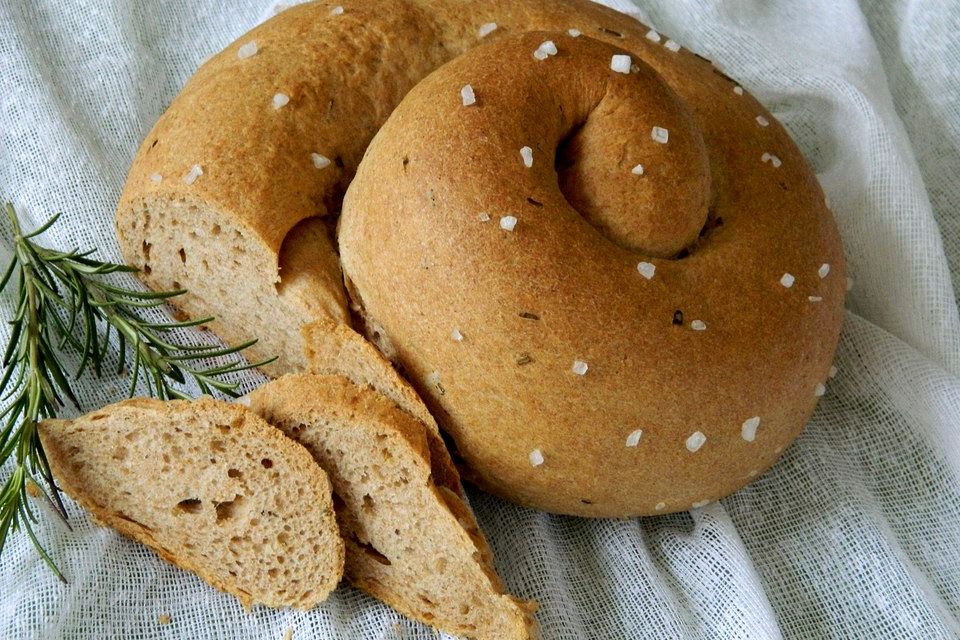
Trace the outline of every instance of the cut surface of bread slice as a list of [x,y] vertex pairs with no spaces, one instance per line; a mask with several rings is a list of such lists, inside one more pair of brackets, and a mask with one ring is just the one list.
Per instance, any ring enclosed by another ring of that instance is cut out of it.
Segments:
[[449,633],[485,640],[519,640],[535,637],[531,605],[507,595],[493,568],[490,553],[472,513],[459,494],[459,483],[453,486],[438,485],[433,475],[426,427],[379,393],[358,386],[343,376],[287,375],[252,392],[251,408],[309,450],[329,475],[334,489],[338,520],[346,547],[346,577],[357,586],[406,615]]
[[135,399],[120,402],[71,421],[51,420],[41,423],[40,436],[55,478],[65,492],[87,509],[97,521],[147,545],[166,560],[196,574],[215,587],[236,596],[246,608],[253,604],[308,609],[325,599],[341,579],[345,552],[336,524],[329,480],[307,451],[246,408],[206,398],[194,402]]

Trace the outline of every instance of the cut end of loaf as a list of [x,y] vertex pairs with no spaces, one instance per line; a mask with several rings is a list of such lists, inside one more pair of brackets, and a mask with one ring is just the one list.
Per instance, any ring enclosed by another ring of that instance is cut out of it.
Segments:
[[532,637],[532,607],[504,593],[502,585],[489,561],[489,550],[471,511],[456,490],[435,483],[431,470],[431,456],[425,427],[383,396],[339,376],[288,375],[253,392],[251,408],[306,447],[328,473],[338,499],[338,516],[347,551],[345,575],[355,584],[406,615],[449,633],[479,639],[523,639]]
[[193,402],[135,399],[112,405],[72,421],[49,421],[41,424],[41,438],[57,482],[98,521],[150,547],[166,560],[196,574],[214,586],[236,596],[247,608],[253,604],[310,609],[326,597],[342,576],[344,550],[335,521],[329,481],[308,453],[244,407],[207,399]]
[[299,334],[300,326],[318,319],[347,320],[346,295],[341,282],[338,260],[322,220],[313,217],[294,226],[277,254],[249,229],[192,194],[180,194],[181,185],[174,185],[167,192],[130,195],[122,200],[117,216],[117,231],[125,261],[140,269],[139,276],[152,290],[187,290],[186,294],[171,301],[188,317],[215,317],[210,327],[226,342],[238,343],[257,338],[258,342],[244,353],[252,361],[279,357],[276,362],[264,368],[269,374],[305,369],[303,349]]

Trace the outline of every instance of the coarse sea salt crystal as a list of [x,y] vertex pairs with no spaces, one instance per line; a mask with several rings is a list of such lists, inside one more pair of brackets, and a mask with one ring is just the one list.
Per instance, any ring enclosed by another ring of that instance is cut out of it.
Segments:
[[524,166],[528,168],[532,167],[533,163],[533,152],[532,148],[528,146],[525,146],[520,149],[520,154],[522,158]]
[[768,152],[764,152],[761,157],[761,161],[765,163],[767,162],[771,163],[774,168],[779,168],[783,162],[777,156],[772,154]]
[[814,303],[818,303],[823,301],[823,298],[820,296],[808,296],[808,301]]
[[571,367],[571,371],[575,374],[581,376],[586,374],[588,370],[588,364],[584,361],[579,359],[574,361]]
[[517,218],[513,216],[504,216],[500,218],[500,228],[506,231],[512,231],[515,227],[517,223]]
[[666,144],[669,140],[669,132],[666,128],[658,126],[654,126],[651,131],[651,138],[656,142],[662,144]]
[[760,419],[757,415],[744,421],[741,428],[741,436],[745,441],[752,442],[755,440],[757,429],[760,423]]
[[481,38],[485,37],[497,29],[498,27],[497,23],[493,22],[489,22],[481,25],[478,31],[478,36]]
[[471,84],[466,84],[461,88],[460,93],[462,100],[463,106],[470,106],[476,104],[476,98],[475,93],[473,88]]
[[711,500],[703,500],[692,503],[692,507],[693,509],[701,508],[709,504]]
[[182,180],[184,184],[191,185],[194,183],[199,176],[203,175],[203,171],[200,165],[194,164],[186,175],[183,176]]
[[550,40],[542,42],[533,55],[536,60],[545,60],[547,57],[558,54],[558,50],[554,42]]
[[654,29],[650,29],[646,34],[646,38],[651,41],[655,43],[659,43],[661,41],[661,37],[659,33]]
[[664,47],[672,52],[677,52],[681,49],[681,45],[671,39],[669,39],[664,43]]
[[529,455],[529,460],[531,465],[535,467],[542,466],[540,465],[544,464],[545,459],[540,449],[533,449]]
[[685,442],[685,446],[687,450],[693,453],[698,451],[706,441],[706,437],[701,431],[696,431],[687,438]]
[[572,37],[576,38],[583,34],[581,32],[580,30],[575,28],[572,28],[568,30],[568,34]]
[[659,502],[654,506],[655,511],[659,511],[663,510],[666,506],[667,505],[663,502]]
[[627,436],[625,444],[626,447],[636,447],[639,443],[641,439],[643,431],[638,429],[632,432]]
[[239,47],[237,51],[237,57],[241,60],[246,59],[254,55],[258,52],[258,48],[255,41],[250,41]]
[[637,164],[631,169],[631,173],[635,175],[643,175],[644,173],[644,166],[641,164]]
[[464,338],[463,334],[462,334],[458,328],[454,328],[451,332],[451,337],[454,341],[458,342],[462,342]]
[[331,9],[330,14],[331,16],[335,16],[342,15],[344,12],[344,8],[341,6],[336,6]]
[[649,280],[653,278],[655,273],[656,267],[654,264],[647,262],[642,261],[637,264],[637,269],[641,276]]
[[316,152],[310,154],[311,159],[313,164],[315,168],[320,169],[324,168],[330,165],[331,163],[330,159]]
[[283,93],[278,93],[273,96],[272,101],[272,105],[275,110],[278,110],[283,107],[289,103],[289,96]]
[[707,327],[706,323],[701,320],[694,320],[690,324],[692,330],[698,331],[704,331]]
[[818,383],[815,388],[814,393],[815,397],[822,397],[826,392],[826,386],[822,383]]
[[629,74],[631,69],[632,61],[631,56],[624,54],[614,54],[611,59],[610,67],[613,71],[624,74]]
[[765,127],[769,126],[769,120],[762,115],[758,115],[757,117],[756,115],[756,121],[760,127]]
[[792,287],[795,281],[795,277],[789,273],[784,273],[780,279],[780,283],[783,287],[788,288]]
[[482,222],[487,222],[491,219],[489,215],[490,214],[484,213],[486,212],[482,212],[478,214],[477,219]]
[[163,178],[162,179],[162,175],[158,173],[155,173],[150,176],[150,180],[155,183],[161,183]]
[[818,270],[818,274],[820,278],[825,278],[829,274],[830,270],[830,265],[827,263],[823,263]]
[[741,96],[743,95],[744,91],[742,87],[738,85],[734,86],[733,90],[736,95]]
[[837,375],[838,371],[836,366],[831,366],[828,375],[829,378],[833,378]]

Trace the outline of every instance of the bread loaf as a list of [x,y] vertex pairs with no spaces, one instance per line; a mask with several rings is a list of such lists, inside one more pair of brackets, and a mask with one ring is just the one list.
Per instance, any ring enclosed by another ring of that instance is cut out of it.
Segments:
[[445,632],[482,640],[521,640],[531,637],[531,606],[506,595],[492,564],[491,553],[455,478],[445,482],[433,466],[425,426],[378,393],[360,387],[340,376],[290,375],[264,385],[251,393],[251,408],[308,449],[330,477],[337,500],[337,517],[346,545],[346,577],[357,586],[401,612]]
[[[219,317],[213,329],[229,341],[260,337],[254,356],[281,355],[271,374],[308,369],[306,327],[314,327],[313,344],[337,343],[346,333],[319,340],[319,328],[356,326],[407,378],[453,441],[465,475],[504,498],[551,511],[589,516],[628,516],[685,510],[733,492],[770,466],[802,429],[823,389],[839,334],[845,277],[840,237],[814,176],[784,128],[745,90],[707,61],[631,18],[583,0],[354,0],[335,13],[323,2],[291,8],[238,39],[200,68],[146,138],[132,166],[116,214],[121,248],[152,288],[187,287],[186,313]],[[338,361],[336,370],[405,399],[409,395],[371,350],[358,347],[342,358],[314,350],[311,361]]]
[[40,424],[40,437],[57,483],[98,521],[150,547],[164,559],[194,573],[217,588],[235,595],[247,608],[254,604],[308,609],[325,599],[338,583],[343,572],[344,548],[336,525],[328,479],[306,451],[244,407],[203,398],[195,402],[134,399],[112,405],[71,421],[50,420]]

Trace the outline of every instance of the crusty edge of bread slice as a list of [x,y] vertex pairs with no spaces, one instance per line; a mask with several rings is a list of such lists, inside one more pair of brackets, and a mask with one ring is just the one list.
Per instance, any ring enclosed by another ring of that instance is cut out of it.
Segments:
[[[251,392],[251,408],[295,439],[309,427],[307,414],[311,412],[329,413],[348,412],[363,415],[363,419],[375,423],[378,428],[392,430],[423,465],[427,491],[431,492],[440,512],[450,517],[447,526],[461,529],[463,535],[450,543],[460,545],[482,572],[491,598],[495,599],[497,608],[509,610],[511,633],[501,639],[525,640],[537,637],[536,625],[532,617],[537,604],[519,600],[506,593],[504,585],[494,569],[492,554],[472,511],[464,500],[458,478],[454,489],[444,484],[433,474],[432,451],[428,437],[429,429],[386,397],[343,376],[328,376],[312,374],[295,374],[282,377]],[[392,592],[374,578],[369,579],[356,571],[357,563],[351,563],[350,552],[359,553],[367,546],[351,538],[351,531],[343,528],[345,520],[362,517],[359,511],[351,514],[338,513],[348,552],[345,575],[352,583],[409,617],[420,620],[440,630],[456,632],[441,620],[424,618],[410,603],[409,595]],[[316,452],[315,456],[330,476],[336,494],[339,471]],[[337,501],[339,511],[346,508],[342,498]],[[304,441],[304,445],[312,451],[311,445]]]

